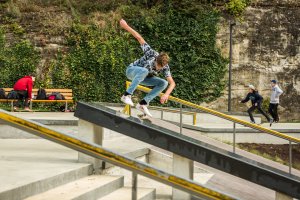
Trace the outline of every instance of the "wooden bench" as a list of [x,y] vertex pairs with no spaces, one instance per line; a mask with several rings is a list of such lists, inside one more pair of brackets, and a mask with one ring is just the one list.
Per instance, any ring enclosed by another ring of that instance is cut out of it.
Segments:
[[[65,100],[40,100],[32,99],[30,102],[30,107],[32,110],[32,104],[35,103],[65,103],[65,110],[67,113],[68,107],[68,103],[74,103],[72,89],[45,89],[47,95],[51,95],[54,92],[58,92],[62,94],[65,98]],[[11,111],[15,111],[13,109],[13,103],[18,100],[16,99],[0,99],[0,102],[10,102],[11,104]],[[12,88],[2,88],[5,90],[6,96],[12,90],[14,89]],[[37,93],[39,89],[33,89],[32,92],[34,94],[34,98],[36,98],[37,94]]]

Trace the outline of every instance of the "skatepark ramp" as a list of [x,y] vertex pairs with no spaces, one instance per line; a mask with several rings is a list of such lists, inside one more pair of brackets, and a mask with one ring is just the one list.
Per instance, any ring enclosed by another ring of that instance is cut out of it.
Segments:
[[[92,124],[112,130],[152,145],[192,161],[198,162],[222,171],[273,190],[295,198],[300,198],[300,178],[296,176],[264,164],[222,149],[202,141],[198,141],[194,139],[179,133],[163,127],[167,123],[157,119],[152,119],[160,121],[160,126],[140,120],[134,117],[121,115],[121,113],[96,103],[85,103],[79,102],[75,114],[75,116]],[[248,124],[245,122],[241,121],[241,123]]]
[[[254,124],[248,122],[231,116],[218,111],[201,106],[181,99],[171,96],[169,96],[169,100],[174,102],[180,104],[180,111],[181,115],[180,124],[180,133],[181,131],[183,126],[182,119],[182,106],[184,106],[213,115],[217,117],[222,118],[226,120],[231,121],[233,124],[232,133],[233,131],[233,153],[235,152],[235,148],[236,144],[235,140],[236,128],[236,124],[238,124],[242,125],[251,129],[257,130],[257,131],[275,136],[283,139],[289,142],[289,172],[291,175],[292,171],[292,145],[293,143],[298,144],[300,144],[300,139],[295,137],[290,136],[274,130],[270,129]],[[148,93],[152,90],[151,89],[140,85],[137,88],[137,90],[147,93]],[[129,105],[127,105],[124,110],[126,112],[129,114],[131,113],[131,109]],[[128,88],[131,83],[132,82],[126,81],[126,87]],[[162,92],[159,96],[163,96]]]
[[[200,198],[201,199],[237,199],[233,197],[188,179],[183,178],[173,174],[162,171],[150,165],[125,156],[119,154],[99,145],[84,141],[74,136],[54,130],[42,124],[15,116],[3,110],[0,110],[0,120],[5,123],[14,127],[43,138],[65,146],[82,153],[93,157],[131,171],[133,174],[133,180],[135,180],[136,175],[139,174],[191,194]],[[99,110],[85,104],[80,104],[80,110],[77,114],[81,116],[85,113],[89,117],[94,120],[98,120],[99,115],[108,113],[105,109]],[[121,124],[127,124],[127,120],[118,116],[115,114],[105,115],[110,118],[110,125],[116,126],[116,123],[122,126]],[[137,200],[137,191],[136,184],[133,184],[132,195],[133,200]],[[87,109],[91,109],[97,112],[86,113]],[[130,129],[135,129],[135,125],[133,123]],[[151,129],[149,129],[150,133]]]

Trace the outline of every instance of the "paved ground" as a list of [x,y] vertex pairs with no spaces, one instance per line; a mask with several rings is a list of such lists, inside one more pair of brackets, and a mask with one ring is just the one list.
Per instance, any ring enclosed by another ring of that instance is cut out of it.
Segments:
[[[0,146],[0,192],[21,186],[44,178],[51,177],[57,174],[63,173],[67,171],[89,165],[87,164],[77,162],[78,156],[78,152],[46,140],[42,139],[0,139]],[[123,137],[116,139],[104,141],[104,146],[108,147],[116,152],[125,153],[132,151],[149,147],[149,145],[144,143],[132,140],[132,139]]]
[[11,114],[24,118],[29,119],[43,119],[60,120],[78,120],[78,118],[74,117],[74,113],[72,112],[66,112],[68,113],[62,112],[11,112]]
[[70,170],[79,168],[88,165],[86,164],[77,162],[78,153],[65,147],[43,139],[1,139],[0,144],[0,192],[19,187],[29,183],[37,181],[43,178],[51,177],[57,174],[63,173]]

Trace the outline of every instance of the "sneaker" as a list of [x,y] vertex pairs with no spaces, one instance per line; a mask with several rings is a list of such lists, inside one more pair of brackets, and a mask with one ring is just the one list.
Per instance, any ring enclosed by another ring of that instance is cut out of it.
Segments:
[[29,112],[33,112],[32,111],[29,107],[25,107],[25,109],[24,110]]
[[18,111],[18,107],[14,106],[13,109],[14,111]]
[[121,101],[126,104],[131,106],[135,106],[134,105],[131,99],[131,95],[125,95],[127,96],[123,95],[121,98]]
[[270,123],[270,127],[273,125],[271,124],[275,121],[272,119],[271,118],[269,122]]
[[250,121],[251,124],[256,124],[255,121]]
[[147,105],[143,105],[137,104],[136,107],[136,109],[142,112],[147,115],[147,116],[152,117],[152,116],[147,107]]

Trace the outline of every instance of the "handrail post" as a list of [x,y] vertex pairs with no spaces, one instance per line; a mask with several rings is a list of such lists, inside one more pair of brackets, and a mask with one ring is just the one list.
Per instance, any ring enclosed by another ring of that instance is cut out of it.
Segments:
[[193,125],[196,125],[197,115],[196,111],[193,115]]
[[292,144],[290,140],[289,142],[289,174],[291,174],[292,168]]
[[233,126],[233,153],[235,153],[236,139],[236,124],[234,121]]
[[180,102],[180,134],[182,134],[182,105]]
[[132,200],[137,200],[137,186],[138,182],[137,178],[138,176],[136,172],[132,172]]
[[[131,106],[129,105],[125,105],[125,107],[123,111],[123,113],[127,113],[130,117],[131,115]],[[129,88],[130,84],[130,82],[126,81],[126,90]]]
[[161,119],[163,119],[163,110],[161,110]]

